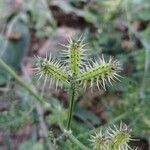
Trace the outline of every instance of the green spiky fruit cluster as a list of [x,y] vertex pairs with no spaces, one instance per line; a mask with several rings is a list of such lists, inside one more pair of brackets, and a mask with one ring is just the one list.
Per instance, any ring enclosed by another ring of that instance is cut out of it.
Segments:
[[70,39],[68,45],[65,45],[66,49],[67,50],[63,50],[63,54],[66,58],[65,63],[65,65],[61,65],[61,63],[53,60],[50,58],[52,57],[43,59],[38,57],[37,69],[39,74],[47,79],[48,79],[57,83],[58,86],[60,82],[65,82],[69,83],[70,82],[70,78],[76,80],[74,81],[80,84],[80,85],[84,85],[85,89],[86,88],[88,83],[90,83],[90,87],[93,88],[95,84],[99,89],[102,87],[106,90],[106,84],[108,85],[112,85],[112,81],[115,80],[120,80],[117,78],[121,76],[117,73],[119,73],[121,69],[119,62],[116,60],[114,60],[110,57],[109,61],[107,63],[104,59],[104,57],[101,58],[97,61],[87,61],[84,47],[85,45],[82,38],[77,39],[79,40],[74,40]]
[[90,141],[93,148],[93,150],[137,150],[137,148],[133,149],[128,145],[129,141],[134,139],[131,139],[130,131],[127,126],[128,125],[124,124],[121,122],[119,127],[115,126],[115,124],[112,128],[108,128],[105,133],[101,133],[103,132],[101,131],[97,133],[97,131],[95,134],[91,135]]

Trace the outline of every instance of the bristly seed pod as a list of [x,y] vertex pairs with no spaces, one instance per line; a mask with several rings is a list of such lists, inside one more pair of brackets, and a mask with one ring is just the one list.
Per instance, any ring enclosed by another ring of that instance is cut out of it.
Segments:
[[106,139],[102,133],[102,131],[98,132],[100,133],[96,133],[93,135],[91,135],[91,137],[89,141],[90,141],[93,148],[93,150],[108,150],[107,145]]
[[92,88],[95,82],[99,90],[100,86],[101,85],[105,90],[106,88],[106,86],[105,86],[107,83],[111,85],[112,85],[112,80],[119,80],[120,75],[118,75],[118,73],[121,69],[119,62],[115,60],[115,61],[110,57],[109,61],[107,62],[106,63],[104,59],[103,56],[101,60],[100,58],[99,62],[97,61],[93,62],[87,66],[86,67],[85,72],[84,70],[78,79],[78,81],[82,83],[84,86],[85,88],[86,86],[86,84],[90,82],[90,87]]
[[95,135],[92,135],[90,140],[91,142],[91,144],[93,148],[93,150],[133,150],[137,150],[137,148],[133,148],[133,149],[128,145],[128,143],[131,139],[132,141],[131,137],[130,132],[126,124],[123,124],[122,121],[119,128],[114,125],[114,129],[110,128],[107,129],[106,132],[102,133],[102,131],[99,132],[94,134]]
[[65,69],[64,68],[59,62],[55,61],[52,60],[51,55],[48,60],[47,56],[45,59],[44,59],[40,57],[37,57],[37,66],[36,71],[37,69],[37,74],[39,74],[40,75],[39,80],[43,75],[45,78],[46,79],[50,79],[50,83],[55,82],[56,82],[56,85],[58,85],[58,82],[68,82],[68,76],[65,72]]
[[64,61],[66,61],[68,65],[68,69],[70,70],[71,75],[74,74],[74,75],[78,75],[81,71],[82,70],[85,59],[86,54],[85,56],[84,52],[85,50],[84,48],[85,44],[83,43],[84,39],[82,37],[82,36],[77,40],[72,40],[70,37],[69,42],[70,43],[66,46],[62,45],[68,49],[64,50],[63,51],[62,55],[68,58]]
[[111,141],[109,145],[109,149],[114,150],[129,150],[129,149],[131,150],[130,145],[129,147],[128,143],[131,139],[132,141],[131,137],[130,132],[126,124],[122,124],[121,122],[119,129],[115,126],[114,125],[114,129],[110,128],[107,132],[107,136],[109,140],[110,139]]

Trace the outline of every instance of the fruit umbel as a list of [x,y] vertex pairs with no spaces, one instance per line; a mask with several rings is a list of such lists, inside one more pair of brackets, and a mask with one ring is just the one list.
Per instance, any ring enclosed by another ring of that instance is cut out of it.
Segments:
[[56,87],[59,85],[61,85],[65,82],[69,84],[70,88],[70,102],[68,118],[67,129],[68,130],[70,129],[70,125],[75,101],[77,99],[78,89],[81,84],[85,89],[89,83],[92,90],[95,84],[99,90],[102,86],[106,91],[106,85],[112,85],[112,81],[119,80],[120,75],[118,73],[120,72],[121,68],[119,63],[117,60],[113,60],[111,56],[108,61],[105,61],[104,57],[98,59],[100,60],[96,61],[98,60],[92,61],[87,61],[86,55],[85,53],[86,49],[84,48],[85,46],[83,38],[80,37],[79,39],[71,39],[69,40],[69,44],[64,46],[67,50],[61,50],[63,51],[62,55],[66,58],[64,62],[59,62],[55,60],[54,61],[51,57],[47,58],[48,57],[44,58],[37,57],[37,67],[36,69],[40,77],[45,77],[45,81],[49,80],[51,84],[52,83],[55,83]]
[[90,83],[90,86],[92,89],[95,84],[100,90],[101,87],[105,89],[106,89],[106,85],[112,85],[112,81],[119,80],[120,75],[118,74],[121,70],[121,68],[119,62],[111,57],[108,61],[105,61],[104,57],[97,59],[99,60],[91,61],[87,61],[86,55],[85,53],[86,49],[84,49],[85,44],[83,43],[83,39],[79,38],[78,40],[71,39],[69,40],[69,44],[65,46],[67,50],[61,50],[63,51],[62,55],[66,58],[64,65],[63,66],[63,62],[59,62],[55,60],[51,60],[53,59],[51,57],[47,58],[43,58],[37,57],[37,66],[38,74],[40,74],[40,78],[42,76],[49,80],[49,81],[57,83],[56,85],[59,85],[59,82],[65,82],[70,83],[70,79],[73,79],[81,85],[87,86],[87,83]]

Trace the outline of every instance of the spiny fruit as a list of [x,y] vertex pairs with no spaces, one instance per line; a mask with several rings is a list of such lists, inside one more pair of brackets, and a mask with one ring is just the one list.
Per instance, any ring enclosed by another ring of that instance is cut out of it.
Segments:
[[59,81],[64,82],[70,83],[70,78],[75,80],[73,81],[79,84],[77,85],[82,85],[86,88],[87,87],[87,83],[90,83],[90,87],[93,88],[95,84],[99,90],[102,86],[105,90],[106,88],[106,84],[112,85],[112,81],[119,80],[119,77],[122,77],[118,74],[121,70],[121,66],[117,60],[113,60],[111,56],[108,62],[107,63],[102,55],[102,58],[98,60],[100,61],[89,61],[86,59],[86,55],[84,52],[87,50],[83,47],[85,46],[84,41],[82,37],[81,36],[78,40],[74,39],[70,39],[68,45],[64,45],[67,49],[63,51],[63,56],[65,56],[65,60],[64,65],[60,65],[64,63],[63,62],[59,62],[54,60],[52,60],[51,56],[49,59],[45,58],[45,59],[38,57],[37,58],[38,63],[37,64],[37,68],[38,72],[40,75],[40,77],[43,76],[47,79],[48,79],[52,82],[53,81],[57,83],[57,85],[59,85]]

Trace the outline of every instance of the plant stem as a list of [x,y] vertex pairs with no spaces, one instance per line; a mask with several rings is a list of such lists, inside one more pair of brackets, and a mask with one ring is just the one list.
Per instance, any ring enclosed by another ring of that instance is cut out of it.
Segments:
[[70,82],[71,86],[70,84],[70,99],[69,110],[68,115],[67,126],[67,130],[70,130],[70,127],[73,113],[75,100],[77,96],[77,91],[76,93],[77,89],[76,90],[77,86],[77,82],[75,80],[75,75],[72,80]]
[[1,59],[0,60],[0,65],[3,69],[9,73],[9,75],[10,75],[23,87],[32,95],[37,99],[35,100],[39,100],[37,101],[44,103],[44,101],[43,101],[41,96],[36,93],[33,89],[31,89],[30,85],[26,84],[12,69]]
[[76,138],[75,139],[74,135],[70,134],[68,134],[68,136],[70,140],[81,148],[81,150],[88,150],[90,149],[83,144]]

